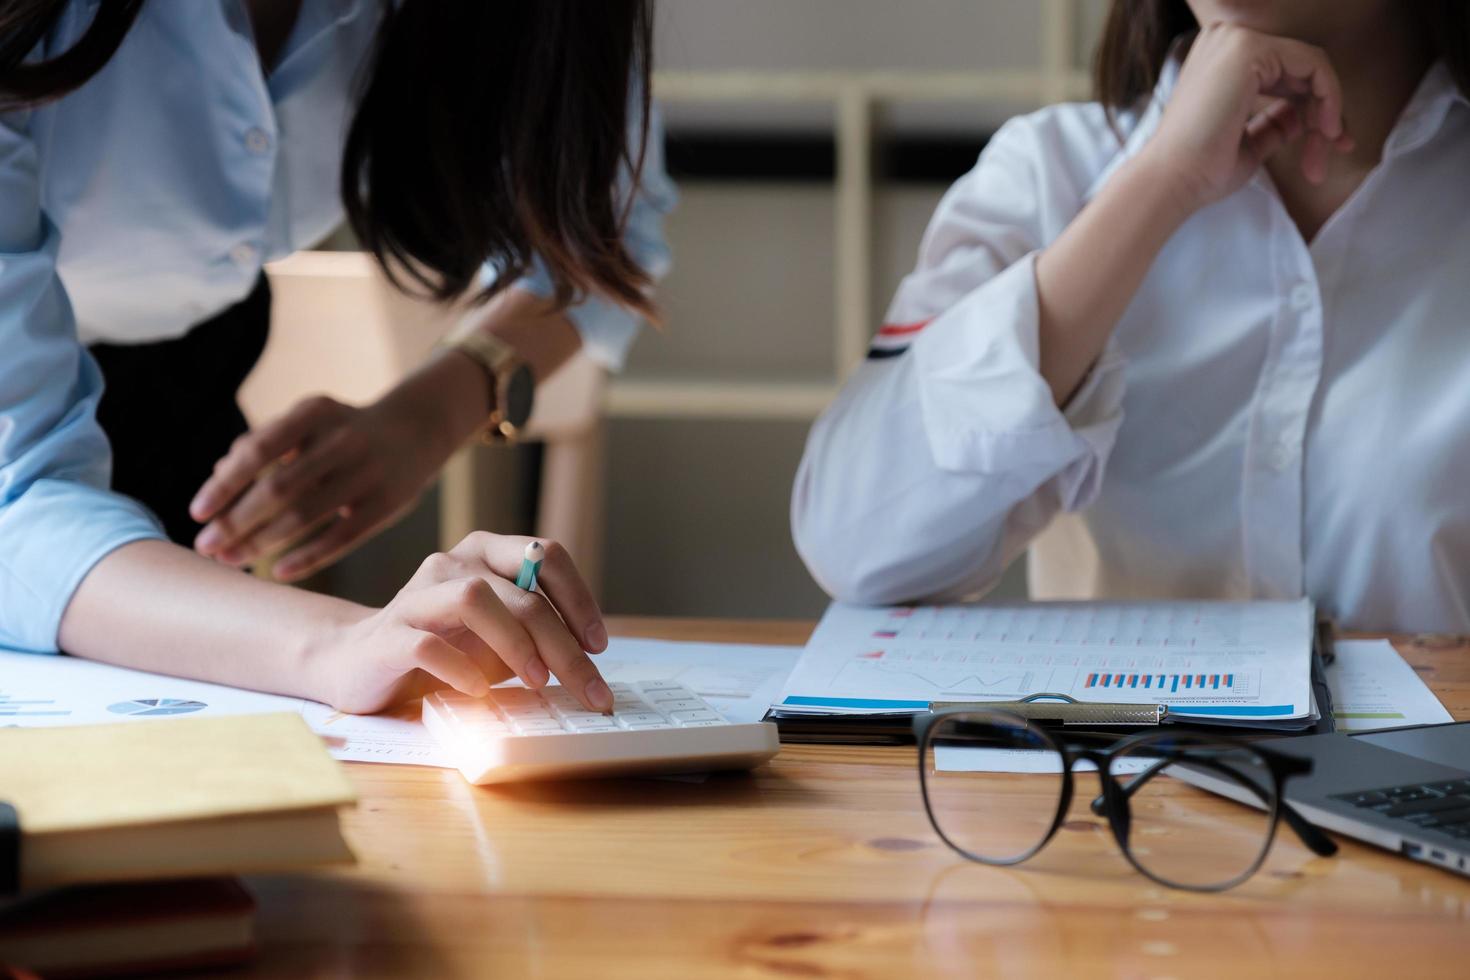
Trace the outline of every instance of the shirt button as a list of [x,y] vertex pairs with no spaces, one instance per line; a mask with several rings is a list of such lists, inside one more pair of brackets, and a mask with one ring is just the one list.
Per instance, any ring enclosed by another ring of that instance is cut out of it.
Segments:
[[248,243],[240,243],[230,248],[229,257],[234,263],[242,267],[254,267],[258,252],[254,246]]
[[1316,300],[1316,291],[1310,284],[1300,283],[1291,290],[1289,299],[1292,308],[1298,311],[1304,311],[1312,307]]
[[1288,439],[1283,438],[1272,451],[1270,457],[1270,463],[1273,469],[1280,471],[1286,470],[1296,458],[1295,448]]
[[259,155],[265,155],[271,149],[271,141],[269,135],[262,129],[254,126],[245,133],[245,147],[252,153]]

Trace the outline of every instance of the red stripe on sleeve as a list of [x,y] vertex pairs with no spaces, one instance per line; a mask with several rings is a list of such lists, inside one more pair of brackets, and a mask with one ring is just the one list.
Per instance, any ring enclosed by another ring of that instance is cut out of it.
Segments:
[[878,330],[878,336],[890,337],[906,335],[916,333],[921,330],[931,322],[932,318],[908,324],[885,324]]

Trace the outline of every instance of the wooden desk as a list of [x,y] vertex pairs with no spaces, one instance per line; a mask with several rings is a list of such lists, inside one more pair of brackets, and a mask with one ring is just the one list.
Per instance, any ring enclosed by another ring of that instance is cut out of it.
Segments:
[[[1126,865],[1102,823],[1080,808],[1045,852],[1017,869],[993,869],[963,861],[935,840],[920,807],[913,748],[794,747],[754,774],[726,774],[698,784],[646,781],[479,788],[464,784],[457,772],[396,766],[350,765],[363,800],[344,822],[361,864],[346,871],[251,881],[261,899],[259,976],[670,978],[1065,977],[1391,977],[1397,980],[1470,976],[1470,881],[1345,840],[1337,858],[1316,858],[1284,831],[1264,869],[1245,885],[1219,896],[1158,888]],[[1470,648],[1446,640],[1399,646],[1457,718],[1470,719]],[[808,626],[624,620],[614,632],[672,638],[800,643]]]

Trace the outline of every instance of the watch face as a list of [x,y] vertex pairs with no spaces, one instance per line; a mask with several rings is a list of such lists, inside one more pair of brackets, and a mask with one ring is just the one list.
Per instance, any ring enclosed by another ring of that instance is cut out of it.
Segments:
[[505,421],[517,428],[524,427],[532,411],[534,384],[530,368],[525,365],[519,365],[507,378],[504,402]]

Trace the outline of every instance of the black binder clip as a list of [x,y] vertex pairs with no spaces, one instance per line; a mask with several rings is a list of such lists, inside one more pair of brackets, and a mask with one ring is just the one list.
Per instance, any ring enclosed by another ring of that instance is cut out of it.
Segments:
[[12,896],[19,893],[21,881],[21,830],[19,816],[16,810],[11,804],[0,801],[0,896]]

